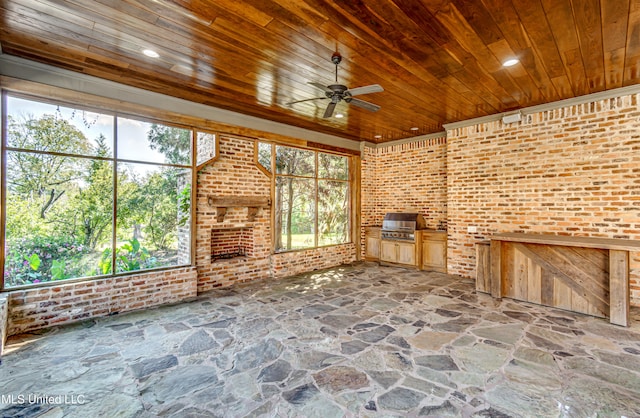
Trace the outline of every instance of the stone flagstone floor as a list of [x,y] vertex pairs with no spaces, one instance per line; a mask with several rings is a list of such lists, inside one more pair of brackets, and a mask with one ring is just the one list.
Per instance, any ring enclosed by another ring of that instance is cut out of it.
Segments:
[[490,296],[475,293],[472,281],[446,275],[361,263],[274,281],[264,281],[206,293],[193,302],[109,317],[12,338],[0,367],[0,412],[3,417],[304,417],[599,417],[640,416],[640,314],[634,309],[631,328],[615,327],[604,320],[510,300],[494,301]]

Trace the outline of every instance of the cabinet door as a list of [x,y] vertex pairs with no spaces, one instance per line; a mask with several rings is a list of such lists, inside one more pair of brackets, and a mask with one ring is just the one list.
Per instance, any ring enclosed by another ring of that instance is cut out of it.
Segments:
[[431,240],[425,239],[422,244],[422,259],[423,269],[428,270],[432,270],[446,272],[446,257],[447,241],[439,240]]
[[365,240],[365,259],[376,260],[380,258],[380,239],[375,237],[369,237],[367,236]]
[[396,262],[403,264],[416,265],[415,250],[415,244],[411,243],[397,243],[398,253],[397,252],[398,261]]
[[397,258],[396,243],[388,241],[382,240],[380,246],[380,260],[394,263],[397,262]]

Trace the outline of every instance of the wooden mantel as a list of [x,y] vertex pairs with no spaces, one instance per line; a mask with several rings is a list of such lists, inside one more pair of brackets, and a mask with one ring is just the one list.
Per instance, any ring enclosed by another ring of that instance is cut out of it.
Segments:
[[495,298],[508,297],[596,316],[609,318],[611,323],[628,327],[629,319],[629,252],[640,251],[640,241],[634,240],[521,233],[499,233],[491,236],[490,251],[490,293]]
[[248,221],[253,222],[257,214],[259,208],[264,207],[269,207],[271,204],[271,197],[251,196],[209,196],[207,199],[208,206],[216,207],[216,215],[218,223],[223,221],[228,207],[247,207],[248,211]]

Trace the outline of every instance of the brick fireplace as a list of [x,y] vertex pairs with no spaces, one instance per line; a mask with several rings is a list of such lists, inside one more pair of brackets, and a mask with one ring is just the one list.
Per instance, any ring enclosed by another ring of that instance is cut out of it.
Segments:
[[211,231],[211,262],[239,257],[243,257],[250,258],[254,257],[254,244],[253,227],[246,227],[242,228],[213,228]]

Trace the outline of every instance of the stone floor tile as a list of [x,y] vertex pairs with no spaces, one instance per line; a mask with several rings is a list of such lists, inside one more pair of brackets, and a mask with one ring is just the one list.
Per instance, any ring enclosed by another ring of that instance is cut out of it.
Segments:
[[[10,338],[0,366],[0,416],[57,418],[98,416],[145,417],[403,417],[408,416],[535,417],[640,416],[640,309],[632,309],[630,328],[615,326],[605,320],[509,299],[498,300],[474,291],[474,281],[448,275],[378,265],[374,263],[359,263],[277,280],[238,284],[232,288],[213,290],[191,302],[97,319]],[[64,402],[45,402],[43,397],[67,396]],[[31,395],[42,398],[20,403],[19,396]]]

